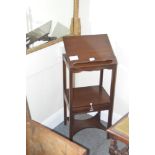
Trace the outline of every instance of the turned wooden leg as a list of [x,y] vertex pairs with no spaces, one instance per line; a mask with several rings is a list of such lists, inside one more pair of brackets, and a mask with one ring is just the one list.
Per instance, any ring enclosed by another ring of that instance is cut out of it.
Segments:
[[123,155],[129,155],[129,145],[128,145],[121,150],[122,154]]
[[118,149],[117,142],[115,139],[112,139],[111,142],[109,149],[109,151],[110,155],[129,155],[129,146],[128,145],[121,150]]
[[116,140],[112,139],[110,145],[109,151],[110,155],[115,155],[115,151],[118,149],[117,142]]

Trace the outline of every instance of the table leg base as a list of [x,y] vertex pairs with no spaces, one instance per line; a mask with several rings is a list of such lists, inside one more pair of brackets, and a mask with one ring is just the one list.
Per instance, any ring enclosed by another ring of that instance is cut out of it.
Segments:
[[128,145],[122,149],[120,150],[118,149],[117,142],[114,138],[113,140],[112,138],[109,150],[110,155],[129,155],[129,146]]
[[[74,135],[81,130],[87,128],[97,128],[101,129],[105,131],[105,130],[108,128],[104,126],[101,122],[100,117],[100,113],[97,113],[96,115],[88,119],[82,120],[78,120],[73,118],[72,122],[74,123],[70,125],[72,125],[72,135],[70,138],[72,141],[72,137]],[[71,132],[70,130],[69,132]]]

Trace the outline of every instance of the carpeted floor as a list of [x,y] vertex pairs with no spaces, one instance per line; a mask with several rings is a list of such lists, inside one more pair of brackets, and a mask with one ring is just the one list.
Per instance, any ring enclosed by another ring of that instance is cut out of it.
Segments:
[[[86,128],[88,129],[84,129],[75,134],[73,138],[73,141],[85,147],[89,150],[89,155],[109,155],[108,151],[110,143],[110,140],[107,139],[106,132],[100,129],[92,128]],[[65,136],[66,137],[68,137],[69,133],[68,124],[66,127],[63,122],[57,126],[54,130],[59,133]],[[87,115],[80,115],[82,116],[77,116],[78,119],[85,119],[91,117]],[[123,146],[122,142],[117,145],[122,148]],[[104,122],[103,123],[104,125]]]

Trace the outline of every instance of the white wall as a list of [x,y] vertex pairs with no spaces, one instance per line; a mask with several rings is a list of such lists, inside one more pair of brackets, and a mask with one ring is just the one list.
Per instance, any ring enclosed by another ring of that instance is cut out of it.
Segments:
[[61,57],[63,50],[63,43],[59,43],[52,46],[46,48],[34,53],[27,55],[27,85],[27,96],[31,114],[33,119],[39,122],[43,122],[44,121],[53,114],[59,110],[62,106],[62,61]]
[[[128,33],[130,29],[131,23],[126,22],[129,20],[128,17],[131,11],[130,9],[131,9],[126,1],[120,0],[116,1],[112,0],[87,0],[83,1],[80,1],[80,11],[81,21],[82,33],[85,34],[108,34],[115,54],[117,56],[118,62],[118,69],[117,73],[116,90],[114,112],[118,114],[119,115],[123,115],[129,111],[129,96],[128,98],[129,92],[129,52],[128,47],[130,46],[128,38]],[[109,84],[109,80],[110,76],[108,72],[106,72],[104,80],[105,87],[106,87],[108,91]],[[89,85],[92,81],[97,84],[98,80],[97,82],[94,78],[89,81],[88,79],[80,78],[79,76],[81,83],[86,83]],[[93,73],[92,77],[98,76],[98,73]],[[85,75],[83,73],[83,77],[88,73],[85,73]]]

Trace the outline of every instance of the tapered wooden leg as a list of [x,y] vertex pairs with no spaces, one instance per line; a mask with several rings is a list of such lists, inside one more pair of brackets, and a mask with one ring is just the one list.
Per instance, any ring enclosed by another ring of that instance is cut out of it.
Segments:
[[112,124],[112,110],[109,110],[108,117],[108,121],[107,128],[109,128]]
[[102,124],[101,121],[101,111],[98,111],[98,118],[101,124]]
[[[102,70],[104,69],[100,70],[100,75],[99,84],[100,88],[99,86],[100,91],[99,92],[101,93],[103,82],[103,71],[105,70]],[[100,121],[101,121],[101,117],[100,119],[101,115],[101,111],[98,111]]]
[[[107,127],[109,128],[112,124],[112,120],[113,110],[114,99],[115,89],[116,77],[117,69],[117,65],[113,67],[112,72],[111,84],[110,93],[110,100],[111,108],[109,109],[108,118],[108,123]],[[107,138],[109,138],[109,134],[108,133]]]
[[69,122],[69,138],[72,142],[73,138],[73,123],[74,119],[73,121],[74,118],[72,113],[70,113]]
[[[63,89],[64,93],[66,89],[66,68],[64,60],[63,62]],[[64,99],[64,125],[68,124],[67,123],[67,109],[66,104]],[[63,96],[63,98],[64,98],[64,97]]]
[[67,109],[65,101],[64,102],[64,125],[68,124],[67,123]]
[[74,117],[72,110],[72,106],[73,94],[73,74],[71,70],[69,70],[69,101],[70,109],[69,107],[70,112],[69,116],[70,114],[69,121],[69,136],[70,140],[72,140],[73,134],[73,127],[74,123],[73,125],[74,119],[73,121]]
[[[108,115],[108,119],[107,128],[109,128],[112,124],[112,115],[113,111],[111,110],[109,110]],[[107,137],[109,140],[110,136],[109,133],[107,133]]]

